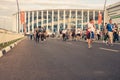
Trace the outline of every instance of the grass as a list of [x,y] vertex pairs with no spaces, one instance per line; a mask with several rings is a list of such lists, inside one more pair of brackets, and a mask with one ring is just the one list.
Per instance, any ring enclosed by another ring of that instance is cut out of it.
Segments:
[[20,39],[16,39],[8,42],[2,43],[0,45],[0,50],[16,42],[20,40],[21,39],[23,38],[18,38]]

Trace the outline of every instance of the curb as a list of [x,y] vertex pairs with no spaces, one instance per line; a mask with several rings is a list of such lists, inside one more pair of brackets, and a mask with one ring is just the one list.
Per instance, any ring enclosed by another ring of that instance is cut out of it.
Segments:
[[24,39],[19,40],[16,42],[6,47],[1,50],[0,51],[0,58],[5,55],[5,54],[11,50],[19,43],[26,38],[22,38]]

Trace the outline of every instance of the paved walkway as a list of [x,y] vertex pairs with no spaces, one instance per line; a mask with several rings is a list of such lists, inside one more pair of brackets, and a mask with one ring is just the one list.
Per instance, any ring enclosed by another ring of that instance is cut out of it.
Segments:
[[120,80],[120,55],[120,47],[119,45],[115,45],[112,47],[107,46],[103,44],[94,43],[96,44],[94,44],[92,49],[88,49],[87,46],[88,45],[84,42],[74,42],[68,41],[70,42],[64,42],[60,40],[58,40],[50,39],[45,42],[41,42],[38,44],[37,44],[33,41],[26,39],[22,42],[12,50],[5,55],[4,57],[0,58],[0,80]]

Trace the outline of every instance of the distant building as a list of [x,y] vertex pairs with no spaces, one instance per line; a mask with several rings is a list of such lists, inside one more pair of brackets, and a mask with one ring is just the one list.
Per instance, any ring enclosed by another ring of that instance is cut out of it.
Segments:
[[113,23],[117,23],[117,24],[119,28],[120,31],[120,2],[117,2],[117,3],[110,5],[107,7],[107,13],[106,14],[108,15],[108,19],[106,21],[107,23],[109,18],[110,20],[110,17],[113,21]]
[[[26,32],[28,32],[28,34],[31,30],[33,33],[35,29],[40,27],[44,27],[47,30],[49,30],[53,32],[58,32],[63,29],[70,28],[76,28],[74,29],[80,28],[84,30],[86,28],[86,24],[88,23],[90,18],[93,18],[95,20],[95,24],[98,28],[98,15],[100,11],[103,15],[103,10],[91,9],[50,9],[48,10],[37,10],[29,11],[25,11],[25,18]],[[18,15],[17,13],[13,15],[14,19],[14,22],[13,29],[18,32]],[[23,24],[22,26],[20,23],[19,32],[24,32]],[[102,29],[102,26],[101,27]]]

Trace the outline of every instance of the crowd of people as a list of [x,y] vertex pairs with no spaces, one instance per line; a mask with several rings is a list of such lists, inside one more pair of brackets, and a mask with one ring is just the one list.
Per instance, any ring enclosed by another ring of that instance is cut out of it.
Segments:
[[86,31],[84,31],[79,28],[77,30],[73,29],[65,29],[61,31],[60,30],[60,34],[62,37],[63,41],[70,40],[76,41],[82,39],[83,39],[87,40],[88,44],[88,48],[91,48],[92,46],[92,42],[95,40],[103,40],[104,43],[105,41],[107,45],[113,46],[113,42],[115,42],[119,41],[120,37],[120,30],[119,32],[118,27],[116,23],[113,24],[112,21],[112,19],[110,19],[108,25],[106,22],[104,27],[103,30],[97,29],[95,25],[94,24],[94,20],[92,19],[89,20],[91,21],[87,24],[86,29]]
[[[93,41],[96,40],[103,40],[103,42],[104,42],[108,45],[113,46],[113,43],[119,41],[120,39],[120,32],[116,23],[113,24],[112,21],[112,19],[109,20],[109,23],[105,23],[105,25],[103,29],[101,30],[97,28],[96,27],[94,24],[94,20],[92,19],[91,18],[89,22],[86,26],[86,30],[82,30],[81,28],[76,29],[78,30],[74,29],[66,29],[60,30],[60,36],[63,40],[64,41],[68,40],[77,41],[82,39],[83,41],[83,39],[87,41],[88,45],[88,48],[91,48],[92,46]],[[34,39],[38,44],[40,40],[42,41],[46,41],[46,37],[48,37],[48,36],[47,32],[45,28],[39,28],[35,30],[34,33],[30,32],[30,39],[32,40]],[[55,33],[54,35],[52,34],[51,36],[55,36]]]
[[45,29],[43,28],[39,28],[35,30],[33,34],[32,30],[30,33],[30,38],[31,40],[35,40],[38,44],[40,40],[42,41],[46,41],[47,33]]

